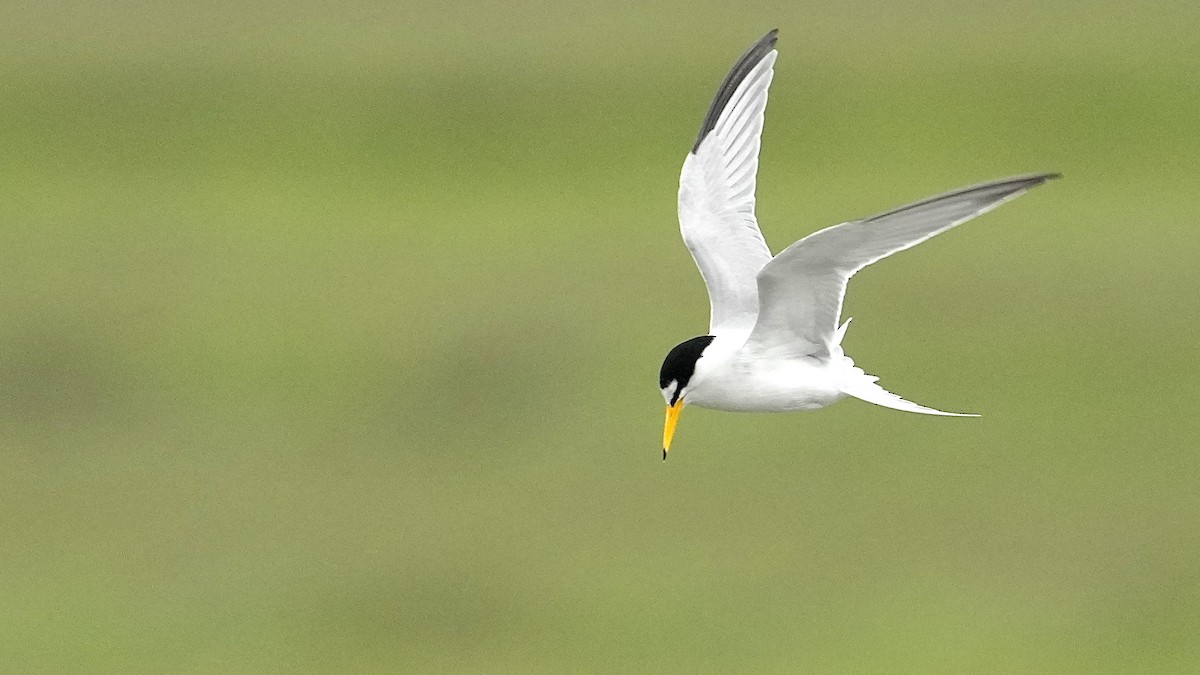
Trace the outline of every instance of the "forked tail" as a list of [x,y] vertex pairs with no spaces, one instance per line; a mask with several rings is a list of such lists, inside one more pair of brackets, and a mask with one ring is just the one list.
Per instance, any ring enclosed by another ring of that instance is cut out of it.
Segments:
[[847,383],[841,386],[841,391],[845,394],[873,404],[903,411],[933,415],[969,417],[979,417],[975,414],[945,412],[919,405],[887,391],[875,383],[879,378],[865,374],[860,368],[854,368],[856,376],[851,378]]

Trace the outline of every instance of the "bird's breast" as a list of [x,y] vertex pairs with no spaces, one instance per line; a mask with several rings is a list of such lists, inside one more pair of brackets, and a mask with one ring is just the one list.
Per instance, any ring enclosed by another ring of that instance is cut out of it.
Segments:
[[686,396],[686,401],[689,405],[736,412],[785,412],[817,409],[829,405],[843,397],[840,387],[839,368],[807,358],[780,360],[742,360],[734,359],[706,364],[707,368],[696,372],[700,376]]

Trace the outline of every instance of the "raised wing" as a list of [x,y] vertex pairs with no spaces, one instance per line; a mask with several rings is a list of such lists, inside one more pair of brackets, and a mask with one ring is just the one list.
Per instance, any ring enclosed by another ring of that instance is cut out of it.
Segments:
[[814,233],[789,246],[762,269],[757,278],[761,309],[756,323],[745,348],[772,354],[828,356],[840,341],[838,322],[848,280],[862,268],[894,253],[909,248],[1019,196],[1029,189],[1058,176],[1054,174],[1036,174],[1005,179],[965,188],[931,198],[866,219],[839,224]]
[[706,283],[711,305],[710,334],[735,332],[750,333],[758,313],[758,289],[755,276],[772,257],[760,231],[754,214],[756,176],[764,112],[776,57],[777,30],[772,30],[747,51],[736,63],[719,90],[704,120],[694,147],[685,160],[681,176],[678,203],[681,234]]

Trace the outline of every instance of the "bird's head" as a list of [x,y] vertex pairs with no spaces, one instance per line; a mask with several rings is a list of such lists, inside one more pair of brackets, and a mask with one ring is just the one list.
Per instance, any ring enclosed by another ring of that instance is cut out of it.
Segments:
[[703,355],[705,350],[713,340],[715,336],[707,335],[693,338],[677,345],[671,349],[665,358],[660,371],[660,388],[667,406],[663,437],[663,457],[665,461],[689,388],[692,384],[697,362]]

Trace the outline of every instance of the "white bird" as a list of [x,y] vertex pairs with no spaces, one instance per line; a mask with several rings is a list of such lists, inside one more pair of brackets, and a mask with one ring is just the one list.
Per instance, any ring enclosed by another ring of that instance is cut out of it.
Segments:
[[718,91],[682,169],[678,205],[681,234],[706,283],[711,305],[710,333],[683,342],[668,352],[660,372],[660,388],[667,405],[663,439],[664,461],[684,404],[727,411],[783,412],[822,408],[848,396],[890,408],[933,415],[974,416],[940,411],[913,403],[883,389],[845,354],[840,345],[850,320],[838,324],[848,280],[865,266],[913,246],[1004,203],[1058,175],[1049,173],[1020,176],[955,190],[868,218],[835,225],[811,234],[772,257],[755,218],[755,185],[764,112],[776,57],[777,30],[770,31],[737,61]]

